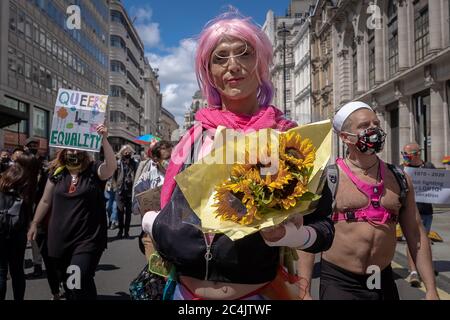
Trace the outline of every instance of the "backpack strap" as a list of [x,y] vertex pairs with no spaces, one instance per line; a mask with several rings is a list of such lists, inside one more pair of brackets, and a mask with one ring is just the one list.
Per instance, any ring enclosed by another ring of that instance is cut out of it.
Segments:
[[337,189],[339,181],[339,172],[338,168],[336,164],[327,165],[326,170],[327,184],[332,196],[333,201],[332,206],[333,211],[336,205],[336,197]]
[[388,169],[392,171],[400,187],[400,201],[403,208],[406,204],[406,201],[407,195],[409,191],[407,180],[404,171],[398,166],[391,164],[385,163],[388,167]]

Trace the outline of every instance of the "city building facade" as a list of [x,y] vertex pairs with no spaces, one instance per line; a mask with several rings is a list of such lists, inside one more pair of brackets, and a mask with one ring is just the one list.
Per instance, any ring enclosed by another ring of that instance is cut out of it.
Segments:
[[192,98],[192,102],[188,110],[185,112],[184,119],[183,131],[187,130],[194,125],[195,119],[195,115],[198,110],[203,108],[207,106],[208,104],[206,100],[203,97],[200,90],[199,90],[197,91],[196,91]]
[[148,62],[147,58],[145,58],[146,61],[144,67],[144,128],[145,134],[149,134],[158,135],[158,121],[160,117],[162,104],[162,95],[160,91],[160,83],[158,79],[158,69],[152,68]]
[[159,137],[164,140],[176,142],[178,142],[175,137],[179,137],[178,130],[179,126],[176,121],[174,116],[166,109],[165,108],[161,108],[161,113],[159,121]]
[[275,16],[273,11],[269,10],[266,16],[265,22],[262,28],[269,38],[272,43],[274,52],[274,58],[273,65],[270,70],[272,82],[274,86],[274,95],[273,104],[285,113],[286,117],[296,121],[301,124],[310,122],[310,94],[311,90],[310,86],[309,55],[309,18],[313,5],[314,1],[302,0],[292,0],[285,16],[279,17]]
[[[48,141],[56,96],[59,88],[63,88],[103,94],[108,94],[109,41],[109,8],[106,0],[83,1],[53,0],[29,1],[21,0],[0,1],[0,84],[0,148],[11,149],[24,143],[27,137],[34,136],[40,139],[40,152],[43,156],[48,153]],[[83,16],[79,29],[69,29],[66,22],[69,16],[66,12],[68,7],[73,4],[78,5]]]
[[144,100],[145,86],[145,69],[150,67],[147,60],[144,57],[144,45],[133,25],[133,22],[128,15],[122,3],[117,0],[111,0],[109,5],[110,9],[110,42],[109,105],[109,113],[107,119],[110,130],[110,142],[114,150],[118,151],[122,145],[127,144],[134,145],[133,140],[138,136],[145,134],[145,117],[147,114],[150,119],[150,111],[145,109],[146,105]]
[[[331,31],[331,39],[334,81],[330,90],[334,93],[332,99],[335,111],[345,103],[354,100],[361,100],[371,105],[376,111],[387,134],[385,150],[381,155],[386,161],[399,164],[401,148],[407,143],[416,142],[421,146],[423,160],[432,162],[439,167],[443,166],[441,160],[450,153],[449,116],[450,70],[450,32],[449,19],[450,11],[449,0],[378,0],[375,5],[368,1],[343,0],[338,2],[320,1],[315,14],[322,14],[322,21]],[[346,150],[339,144],[336,151],[337,155],[342,155]],[[324,14],[324,8],[329,8],[329,15]],[[324,44],[319,40],[319,46]]]

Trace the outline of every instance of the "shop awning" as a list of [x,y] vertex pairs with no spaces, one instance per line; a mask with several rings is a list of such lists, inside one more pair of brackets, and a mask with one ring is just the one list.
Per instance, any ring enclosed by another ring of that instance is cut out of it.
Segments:
[[22,120],[27,120],[29,115],[25,112],[18,111],[2,105],[0,105],[0,128],[2,128],[13,124],[18,123]]

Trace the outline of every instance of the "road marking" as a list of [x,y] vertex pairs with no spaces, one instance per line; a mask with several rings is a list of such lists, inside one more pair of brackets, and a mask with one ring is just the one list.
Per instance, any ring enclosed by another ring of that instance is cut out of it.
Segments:
[[[448,293],[445,291],[437,287],[437,289],[439,296],[441,300],[450,300],[450,293]],[[392,268],[395,269],[405,269],[404,267],[394,261],[392,261]],[[424,286],[422,286],[418,288],[418,289],[424,292],[426,292]]]

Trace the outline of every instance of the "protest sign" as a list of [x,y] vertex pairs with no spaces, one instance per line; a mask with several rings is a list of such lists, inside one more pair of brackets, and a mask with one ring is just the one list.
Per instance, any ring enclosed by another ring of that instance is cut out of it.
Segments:
[[50,147],[77,149],[96,152],[100,151],[102,136],[96,133],[97,126],[104,123],[108,96],[60,88],[56,100],[49,143]]
[[139,208],[142,215],[143,214],[149,211],[159,211],[160,209],[160,199],[162,186],[160,186],[153,189],[149,189],[143,192],[136,195],[137,200],[139,204]]
[[450,171],[439,169],[425,169],[421,168],[405,167],[405,172],[410,175],[413,181],[416,202],[439,204],[450,204]]

